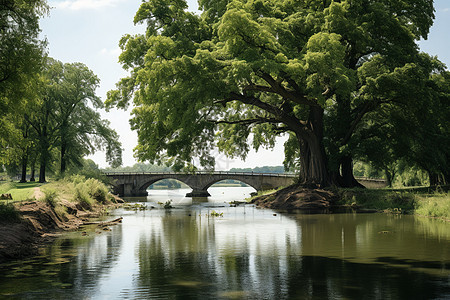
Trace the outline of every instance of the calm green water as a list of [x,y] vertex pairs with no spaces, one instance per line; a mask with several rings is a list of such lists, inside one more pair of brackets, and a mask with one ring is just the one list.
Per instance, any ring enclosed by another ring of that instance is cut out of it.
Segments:
[[[52,245],[42,250],[42,255],[29,260],[0,265],[0,298],[10,299],[450,299],[450,224],[428,219],[378,214],[331,214],[325,215],[287,214],[249,206],[230,207],[225,202],[242,199],[252,188],[210,188],[210,200],[183,198],[187,190],[169,191],[151,191],[152,195],[147,198],[131,199],[157,208],[143,211],[116,210],[111,217],[123,216],[123,224],[111,227],[112,231],[89,230],[85,237],[80,232],[70,233],[59,239]],[[171,199],[175,209],[167,210],[161,209],[157,202],[165,202]],[[212,210],[223,213],[223,217],[211,217]]]

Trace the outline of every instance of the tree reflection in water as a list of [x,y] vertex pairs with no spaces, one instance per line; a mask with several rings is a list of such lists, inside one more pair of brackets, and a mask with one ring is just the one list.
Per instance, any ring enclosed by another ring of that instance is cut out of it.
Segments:
[[[332,215],[307,215],[282,213],[250,207],[209,207],[207,202],[168,210],[160,209],[134,212],[116,211],[124,217],[123,224],[113,227],[113,231],[86,237],[73,234],[62,239],[48,248],[42,256],[25,262],[14,262],[0,267],[0,296],[11,295],[17,298],[38,299],[44,298],[65,299],[233,299],[409,299],[445,298],[450,296],[450,243],[449,224],[405,216],[336,214]],[[211,217],[212,210],[224,213],[222,217]]]

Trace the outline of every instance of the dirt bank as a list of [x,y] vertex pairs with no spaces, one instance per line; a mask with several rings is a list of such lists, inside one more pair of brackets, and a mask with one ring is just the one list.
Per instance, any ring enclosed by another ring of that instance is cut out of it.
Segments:
[[89,210],[85,210],[78,204],[65,200],[61,200],[58,204],[59,207],[58,212],[62,209],[67,212],[63,214],[57,214],[54,208],[42,201],[36,200],[15,204],[16,209],[19,211],[22,221],[14,223],[8,223],[0,221],[0,262],[32,255],[37,254],[38,247],[43,244],[51,241],[61,233],[65,231],[69,231],[77,229],[91,218],[101,216],[104,212],[106,208],[116,208],[118,204],[100,205],[95,205]]
[[253,198],[251,202],[261,207],[286,210],[296,209],[309,210],[325,210],[330,208],[336,203],[338,198],[336,194],[330,190],[305,188],[300,185],[293,185],[288,187],[267,195],[260,196]]

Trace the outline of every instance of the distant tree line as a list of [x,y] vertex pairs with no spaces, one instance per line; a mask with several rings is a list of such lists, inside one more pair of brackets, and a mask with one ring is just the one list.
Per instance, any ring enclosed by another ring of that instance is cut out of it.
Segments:
[[262,166],[264,167],[245,168],[232,168],[231,167],[230,172],[245,172],[264,173],[285,173],[285,167],[283,166]]

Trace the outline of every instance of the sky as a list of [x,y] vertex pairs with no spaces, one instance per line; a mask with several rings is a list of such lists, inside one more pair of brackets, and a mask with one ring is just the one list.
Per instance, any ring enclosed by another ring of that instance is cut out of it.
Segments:
[[[117,82],[127,75],[118,62],[118,57],[121,51],[118,45],[120,38],[126,34],[144,33],[145,29],[142,25],[136,27],[133,23],[133,18],[142,1],[138,0],[48,0],[49,4],[52,8],[49,15],[41,20],[42,37],[47,39],[49,56],[66,63],[80,62],[85,64],[102,80],[96,94],[105,101],[107,91],[114,89]],[[421,50],[432,55],[435,55],[450,68],[450,0],[435,0],[436,18],[427,40],[418,42]],[[251,150],[245,161],[234,158],[228,158],[221,154],[215,152],[216,162],[216,170],[227,170],[234,167],[281,166],[284,159],[283,144],[284,139],[280,138],[273,150],[261,149],[257,152]],[[133,155],[133,149],[137,144],[137,133],[131,130],[129,123],[130,115],[128,111],[114,109],[108,112],[102,111],[102,117],[110,120],[112,128],[116,130],[120,137],[124,151],[123,156],[123,166],[131,166],[137,162]],[[104,153],[98,152],[90,157],[101,167],[107,167]],[[198,7],[196,0],[188,0],[189,10],[196,12]]]

